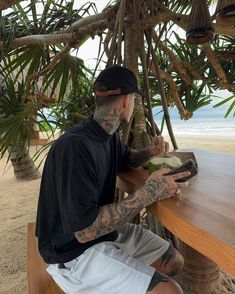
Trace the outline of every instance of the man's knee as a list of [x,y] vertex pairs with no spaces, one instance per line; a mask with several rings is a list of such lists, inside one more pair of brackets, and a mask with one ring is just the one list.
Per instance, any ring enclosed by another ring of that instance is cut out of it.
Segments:
[[183,268],[184,264],[184,259],[180,252],[173,247],[170,247],[175,251],[175,255],[174,259],[171,264],[170,262],[169,272],[167,274],[170,276],[174,276],[177,272]]
[[153,263],[152,266],[156,268],[156,270],[168,275],[171,276],[175,275],[178,271],[179,270],[183,268],[184,262],[183,256],[171,245],[170,245],[168,249],[163,255],[160,259]]
[[156,272],[155,272],[148,288],[147,294],[183,294],[183,291],[179,284],[167,276],[163,274]]

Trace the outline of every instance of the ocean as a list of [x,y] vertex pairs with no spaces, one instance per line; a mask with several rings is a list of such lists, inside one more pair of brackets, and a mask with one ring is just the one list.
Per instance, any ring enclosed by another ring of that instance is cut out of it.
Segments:
[[[214,109],[212,104],[199,109],[195,112],[190,120],[185,121],[180,119],[178,111],[176,108],[169,109],[171,121],[174,133],[177,136],[185,136],[189,135],[194,136],[215,136],[235,138],[235,117],[233,117],[233,112],[226,118],[224,117],[229,106],[230,105],[222,106]],[[153,111],[154,119],[159,127],[161,126],[162,112],[160,108],[154,108]],[[43,113],[49,118],[53,121],[53,117],[50,116],[50,110],[46,109],[43,109]],[[164,136],[168,134],[166,126],[164,126],[163,131]]]
[[[174,133],[177,136],[184,136],[188,135],[195,136],[215,136],[235,138],[235,118],[232,113],[226,118],[224,117],[228,107],[213,108],[213,106],[209,105],[197,110],[191,119],[186,121],[180,119],[177,109],[170,109],[170,113],[171,121]],[[161,126],[162,112],[159,112],[159,109],[155,108],[153,111],[154,119],[159,127]],[[162,133],[165,136],[168,132],[165,124]]]

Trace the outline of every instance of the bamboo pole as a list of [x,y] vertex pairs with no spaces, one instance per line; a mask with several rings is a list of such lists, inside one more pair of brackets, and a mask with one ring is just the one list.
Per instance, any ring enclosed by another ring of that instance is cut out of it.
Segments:
[[[147,103],[148,112],[148,116],[150,124],[151,130],[151,135],[154,137],[156,134],[156,129],[153,116],[152,109],[151,100],[149,83],[147,66],[145,53],[144,46],[144,33],[145,32],[141,31],[140,36],[142,37],[140,41],[140,56],[143,69],[144,85],[145,94],[145,98]],[[159,134],[160,136],[160,131]]]
[[122,45],[122,37],[124,24],[125,16],[126,0],[121,0],[120,7],[119,23],[118,30],[118,36],[117,53],[117,64],[120,65],[121,65],[122,61],[122,51],[121,53]]
[[121,11],[119,6],[119,9],[116,16],[115,24],[112,38],[109,52],[107,57],[108,57],[107,65],[106,66],[108,67],[113,65],[114,63],[114,57],[117,52],[117,42],[116,44],[119,28],[119,19]]
[[164,114],[164,116],[166,123],[168,131],[173,147],[175,150],[178,149],[178,146],[176,141],[171,123],[170,117],[168,109],[168,105],[164,89],[163,84],[161,77],[159,65],[152,45],[152,40],[151,35],[149,32],[148,35],[150,41],[149,42],[149,46],[150,46],[153,63],[158,79],[161,98]]

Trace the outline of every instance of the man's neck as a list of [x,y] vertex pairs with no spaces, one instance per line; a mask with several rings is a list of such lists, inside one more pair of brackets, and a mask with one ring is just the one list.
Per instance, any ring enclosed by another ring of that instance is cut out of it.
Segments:
[[115,132],[118,128],[120,124],[120,116],[117,110],[111,106],[109,105],[104,105],[104,106],[96,108],[93,119],[94,118],[97,121],[106,132],[111,135],[115,133]]

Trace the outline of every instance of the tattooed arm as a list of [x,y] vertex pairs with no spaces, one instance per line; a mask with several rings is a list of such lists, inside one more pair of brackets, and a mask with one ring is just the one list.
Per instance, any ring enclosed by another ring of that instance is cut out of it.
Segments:
[[84,243],[97,238],[101,236],[111,232],[117,229],[124,224],[129,222],[135,216],[139,213],[141,209],[155,202],[174,196],[178,187],[182,188],[187,187],[188,183],[187,182],[181,183],[175,183],[176,180],[187,176],[191,173],[185,172],[180,173],[170,176],[162,176],[169,170],[163,169],[153,173],[147,180],[145,185],[134,193],[125,198],[121,201],[117,203],[114,203],[101,207],[98,215],[93,224],[87,228],[81,231],[76,232],[75,235],[79,242]]
[[157,156],[161,154],[165,154],[168,153],[169,148],[169,144],[168,143],[164,141],[163,137],[159,136],[154,138],[149,146],[145,148],[140,150],[141,151],[131,150],[128,160],[128,164],[130,167],[134,167],[134,168],[142,165],[146,162],[153,156]]
[[142,149],[139,151],[138,151],[131,149],[128,160],[128,166],[135,168],[141,166],[149,160],[152,156],[150,152],[149,147],[145,147],[147,148]]
[[89,227],[81,231],[76,232],[75,235],[79,242],[83,243],[97,238],[101,236],[111,232],[115,230],[124,224],[129,222],[135,216],[139,213],[141,209],[155,202],[172,196],[172,192],[171,194],[170,191],[168,182],[165,177],[160,177],[157,179],[149,179],[147,184],[144,187],[132,194],[131,194],[120,202],[107,205],[101,207],[98,215],[96,219],[93,224]]

